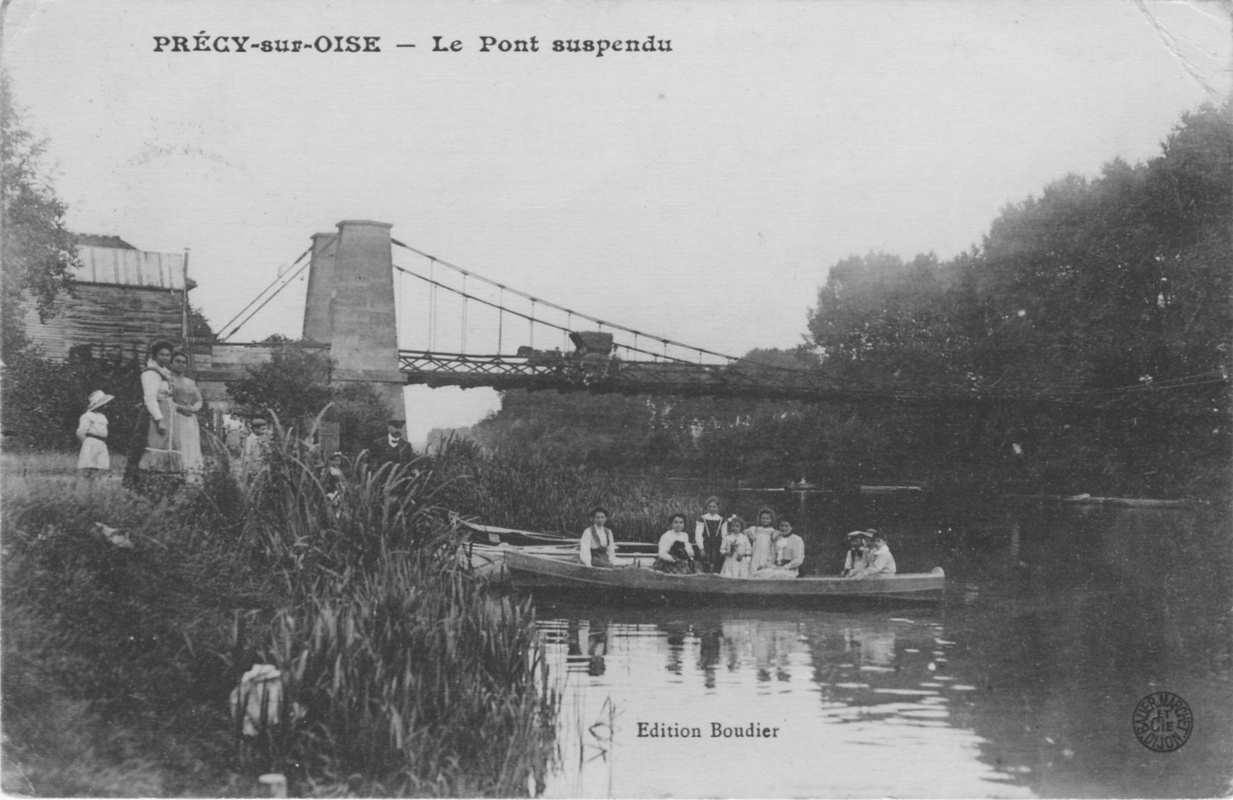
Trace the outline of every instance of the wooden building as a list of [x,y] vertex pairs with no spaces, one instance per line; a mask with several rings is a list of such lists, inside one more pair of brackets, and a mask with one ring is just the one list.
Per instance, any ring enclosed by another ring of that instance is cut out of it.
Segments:
[[186,282],[185,254],[142,252],[118,237],[81,234],[76,237],[81,267],[75,274],[75,297],[61,296],[56,302],[57,314],[41,323],[33,306],[25,311],[26,334],[46,357],[55,360],[66,360],[74,347],[89,348],[94,355],[122,355],[127,358],[144,359],[149,344],[161,339],[182,344],[187,291],[193,288],[192,281]]

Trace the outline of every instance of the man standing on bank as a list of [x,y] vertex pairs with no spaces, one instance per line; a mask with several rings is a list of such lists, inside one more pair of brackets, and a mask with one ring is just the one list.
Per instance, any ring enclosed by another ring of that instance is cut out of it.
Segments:
[[370,465],[375,469],[379,469],[386,464],[404,465],[409,463],[415,459],[415,454],[409,443],[404,439],[404,421],[396,419],[390,419],[387,424],[387,435],[376,439],[369,446]]

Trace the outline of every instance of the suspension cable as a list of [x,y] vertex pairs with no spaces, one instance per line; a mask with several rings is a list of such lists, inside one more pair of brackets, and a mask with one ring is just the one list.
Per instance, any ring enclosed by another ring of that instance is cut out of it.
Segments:
[[[534,325],[539,325],[558,330],[567,334],[574,332],[564,326],[544,320],[538,319],[528,314],[512,309],[504,309],[505,313],[528,320],[532,336],[534,332]],[[408,269],[395,265],[394,269],[434,285],[434,288],[439,288],[455,294],[463,294],[457,289],[446,285]],[[473,295],[467,295],[468,299],[477,303],[493,308],[500,308],[496,303]],[[649,356],[658,357],[653,351],[631,348],[627,345],[620,345],[626,348]],[[798,373],[802,370],[789,370],[767,365],[759,365],[767,368]],[[664,355],[668,360],[681,363],[693,363],[681,359]],[[430,346],[429,351],[435,349]]]
[[242,326],[246,324],[272,300],[303,271],[312,263],[310,261],[301,266],[297,271],[272,293],[255,309],[250,313],[228,333],[224,334],[220,339],[224,341],[234,335]]
[[[230,326],[238,319],[272,287],[288,273],[284,273],[279,275],[268,285],[263,289],[242,309],[229,320],[224,325],[220,326],[220,330],[226,330]],[[289,272],[307,255],[313,250],[311,245],[294,261],[288,271]]]
[[[430,293],[429,332],[429,351],[435,350],[436,317],[437,315],[437,283],[431,280]],[[435,274],[435,259],[430,262],[430,274]]]
[[[568,313],[591,322],[600,323],[616,330],[620,330],[627,333],[649,335],[628,327],[600,319],[533,296],[510,287],[506,287],[512,293],[535,303],[539,303],[555,310]],[[435,257],[411,246],[395,240],[390,240],[395,244],[432,261],[493,286],[501,287],[502,284],[459,266]],[[688,350],[694,350],[734,362],[742,359],[738,357],[665,339],[668,344]]]

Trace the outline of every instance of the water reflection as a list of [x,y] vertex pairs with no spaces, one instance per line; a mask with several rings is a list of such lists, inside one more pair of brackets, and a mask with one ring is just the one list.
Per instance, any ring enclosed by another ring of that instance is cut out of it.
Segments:
[[[559,605],[541,610],[550,617],[541,622],[550,661],[569,670],[562,717],[567,721],[561,739],[566,750],[577,747],[579,758],[565,757],[565,769],[548,784],[549,796],[711,796],[884,795],[914,779],[923,766],[958,759],[959,768],[932,793],[914,787],[912,794],[986,794],[988,782],[1003,780],[979,760],[979,737],[969,730],[943,737],[937,731],[949,727],[951,699],[975,688],[955,673],[946,655],[954,643],[944,637],[939,615],[926,612],[911,618],[886,613],[838,614],[790,610],[615,610]],[[595,747],[590,731],[603,717],[602,702],[610,699],[617,712],[602,761],[582,757]],[[868,767],[868,747],[893,747],[902,763]],[[754,767],[781,760],[785,769],[768,772]],[[801,758],[805,752],[827,754],[822,758]]]
[[[931,520],[920,540],[912,541],[904,521],[896,555],[904,561],[943,564],[949,576],[946,602],[938,609],[846,611],[724,608],[626,609],[536,602],[550,665],[564,680],[561,738],[565,767],[547,783],[549,796],[1211,796],[1228,791],[1233,743],[1233,624],[1226,522],[1165,516],[1031,510],[1013,510],[952,526],[949,535]],[[1195,733],[1183,749],[1164,757],[1135,742],[1129,721],[1136,701],[1157,688],[1177,692],[1195,709]],[[649,735],[655,725],[684,735]],[[1212,547],[1213,537],[1225,537],[1225,548]]]

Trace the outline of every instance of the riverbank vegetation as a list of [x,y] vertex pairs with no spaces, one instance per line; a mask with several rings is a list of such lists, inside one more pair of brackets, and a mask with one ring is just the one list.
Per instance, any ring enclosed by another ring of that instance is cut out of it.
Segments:
[[[540,656],[530,604],[482,586],[455,563],[447,517],[433,502],[441,483],[422,463],[402,470],[353,468],[328,492],[321,463],[300,439],[286,435],[274,449],[267,474],[254,490],[239,496],[227,475],[205,491],[180,493],[157,501],[130,493],[113,480],[90,482],[48,468],[48,457],[4,458],[3,671],[5,790],[42,795],[250,795],[263,793],[255,779],[265,772],[283,772],[297,794],[519,796],[542,781],[555,756],[556,694]],[[246,735],[229,699],[244,673],[259,663],[278,669],[282,701],[252,735]],[[118,528],[131,547],[119,546],[95,525]]]
[[[929,252],[908,259],[875,251],[830,265],[796,351],[752,351],[746,359],[816,373],[820,380],[859,392],[862,399],[845,404],[508,392],[498,413],[471,430],[487,449],[541,456],[563,463],[650,469],[718,481],[777,487],[801,477],[834,489],[857,484],[924,483],[940,488],[1058,494],[1225,498],[1232,484],[1229,372],[1233,365],[1233,274],[1228,267],[1233,258],[1233,121],[1228,104],[1187,113],[1162,145],[1160,155],[1143,164],[1109,161],[1097,177],[1065,176],[1032,197],[1005,207],[979,245],[944,262]],[[989,397],[981,402],[929,402],[958,394]]]
[[597,469],[589,465],[552,460],[541,455],[522,456],[510,453],[486,454],[471,441],[453,441],[440,448],[433,464],[443,483],[441,502],[483,523],[543,532],[578,534],[590,523],[592,509],[601,505],[609,511],[609,524],[621,541],[655,542],[666,529],[673,513],[699,514],[701,497],[676,492],[654,475]]

